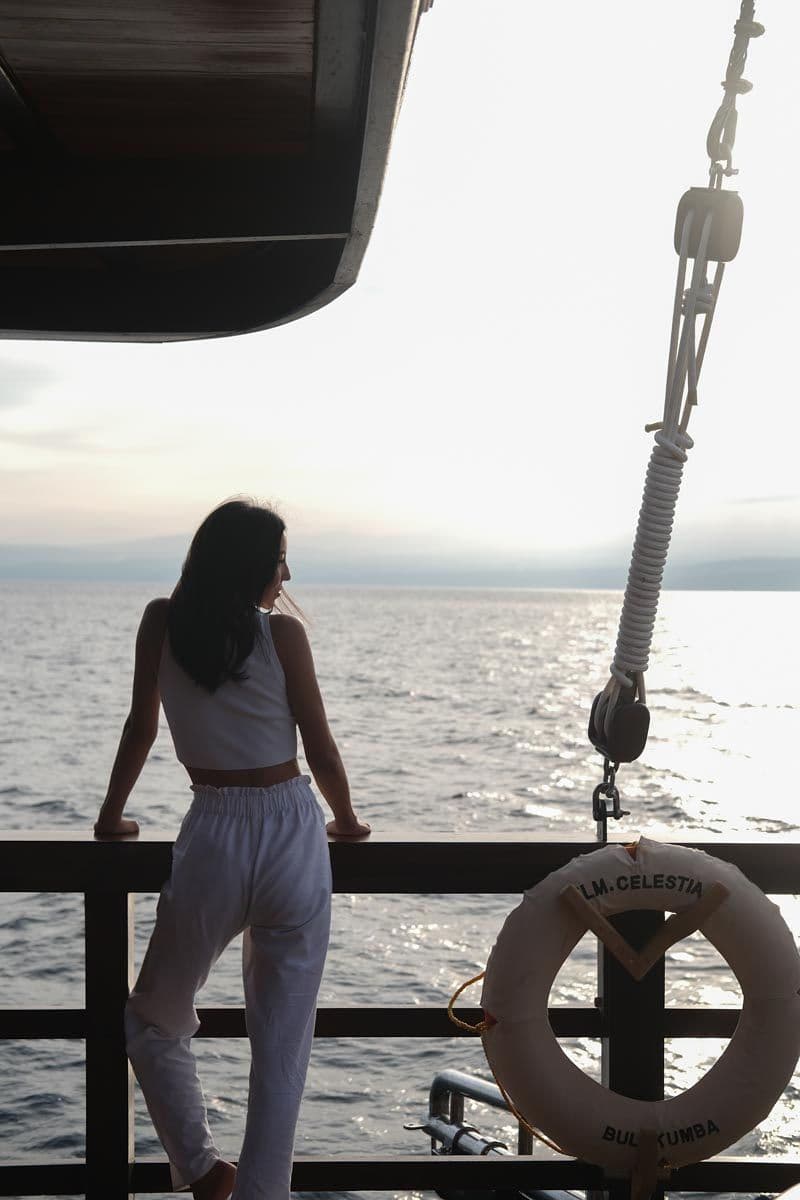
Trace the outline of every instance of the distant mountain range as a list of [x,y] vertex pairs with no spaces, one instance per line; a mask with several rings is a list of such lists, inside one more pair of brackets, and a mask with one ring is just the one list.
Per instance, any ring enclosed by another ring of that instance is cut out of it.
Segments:
[[[542,558],[467,556],[463,549],[449,551],[441,546],[427,553],[409,551],[407,543],[394,543],[389,539],[304,539],[298,535],[293,541],[291,562],[297,583],[411,586],[471,586],[623,589],[627,571],[628,557],[610,553],[587,562],[585,554],[553,561]],[[167,584],[177,579],[188,538],[176,536],[100,545],[64,546],[0,544],[0,580],[38,579],[104,581],[159,581]],[[665,588],[695,590],[800,590],[800,557],[738,557],[712,562],[671,561],[665,573]]]

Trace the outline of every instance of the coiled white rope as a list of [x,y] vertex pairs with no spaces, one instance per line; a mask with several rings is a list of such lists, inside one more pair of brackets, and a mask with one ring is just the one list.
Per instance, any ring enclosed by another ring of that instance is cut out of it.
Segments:
[[[603,783],[593,793],[593,811],[605,837],[606,799],[614,799],[613,817],[623,815],[613,778],[620,761],[633,761],[644,748],[649,722],[644,685],[661,587],[684,465],[693,442],[687,431],[691,409],[697,402],[697,387],[726,262],[736,256],[741,234],[742,210],[737,194],[721,190],[722,178],[738,174],[731,164],[737,123],[736,98],[750,91],[752,85],[742,77],[750,40],[764,34],[764,27],[754,20],[754,0],[741,0],[740,16],[734,28],[734,40],[723,85],[725,95],[709,130],[706,146],[711,162],[708,189],[693,188],[681,198],[676,225],[680,230],[679,257],[668,360],[663,420],[644,427],[656,434],[646,477],[609,681],[592,705],[588,737],[605,758]],[[695,260],[689,288],[685,288],[688,258]],[[712,284],[706,278],[709,258],[717,264]],[[697,317],[705,318],[698,346],[695,325]],[[629,719],[613,722],[618,709],[625,713]]]
[[[723,264],[718,264],[713,284],[706,280],[712,214],[707,212],[696,253],[690,286],[684,290],[693,212],[689,210],[683,223],[668,363],[666,391],[663,419],[645,427],[648,432],[655,431],[654,445],[648,466],[610,676],[595,714],[595,728],[608,738],[611,720],[619,698],[646,700],[643,673],[647,670],[662,581],[685,461],[694,443],[686,431],[691,409],[697,402],[697,383],[721,281]],[[696,347],[695,320],[704,316],[699,352]]]

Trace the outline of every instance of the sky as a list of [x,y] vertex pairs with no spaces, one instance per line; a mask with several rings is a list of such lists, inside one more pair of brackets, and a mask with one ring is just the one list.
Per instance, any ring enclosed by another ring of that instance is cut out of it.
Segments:
[[[543,6],[524,0],[440,0],[423,16],[374,232],[357,284],[334,304],[289,326],[236,338],[160,346],[8,341],[0,344],[0,543],[57,545],[92,544],[187,535],[218,501],[242,492],[280,505],[293,538],[347,555],[380,543],[405,556],[458,554],[473,561],[597,561],[631,543],[651,441],[643,426],[661,415],[676,258],[671,244],[675,209],[683,190],[707,182],[706,131],[718,104],[739,0],[621,0],[613,12],[586,0]],[[741,252],[728,268],[690,430],[695,440],[679,505],[672,553],[685,559],[799,554],[800,498],[796,460],[800,429],[795,358],[800,310],[796,224],[800,130],[800,6],[774,2],[756,5],[768,33],[751,47],[746,73],[755,90],[740,100],[735,162],[746,214]]]

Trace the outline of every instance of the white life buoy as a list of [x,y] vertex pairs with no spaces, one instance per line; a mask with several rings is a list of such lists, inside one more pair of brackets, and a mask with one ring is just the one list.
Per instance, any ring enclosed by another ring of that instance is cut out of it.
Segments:
[[[492,1072],[522,1118],[554,1140],[564,1152],[624,1176],[634,1171],[642,1130],[655,1131],[660,1162],[677,1167],[718,1154],[748,1132],[767,1115],[791,1078],[800,1050],[800,958],[792,935],[776,906],[734,866],[696,850],[641,839],[635,849],[613,844],[573,860],[524,894],[522,902],[507,918],[488,960],[481,1001],[487,1018],[481,1037]],[[572,885],[591,908],[605,918],[634,908],[681,912],[696,904],[716,883],[725,900],[698,926],[732,968],[743,992],[743,1009],[732,1039],[718,1061],[697,1084],[675,1098],[647,1103],[615,1093],[586,1076],[562,1051],[546,1015],[550,991],[559,969],[588,927],[563,895]]]

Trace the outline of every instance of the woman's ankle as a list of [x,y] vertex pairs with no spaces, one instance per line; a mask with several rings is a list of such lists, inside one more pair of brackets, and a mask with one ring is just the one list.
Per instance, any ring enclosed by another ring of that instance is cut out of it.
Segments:
[[219,1158],[206,1173],[191,1185],[191,1189],[194,1200],[227,1200],[233,1190],[236,1176],[236,1169],[234,1165]]

